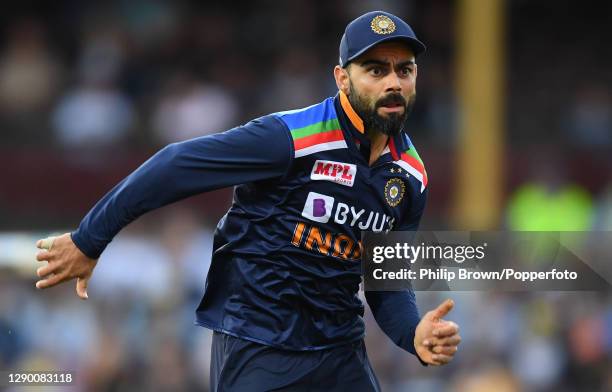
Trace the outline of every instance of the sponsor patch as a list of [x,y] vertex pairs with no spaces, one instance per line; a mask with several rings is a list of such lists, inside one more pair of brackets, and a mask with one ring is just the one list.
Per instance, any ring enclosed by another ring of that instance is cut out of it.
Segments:
[[342,185],[352,187],[354,183],[357,170],[356,165],[346,163],[322,160],[317,160],[314,164],[311,174],[311,180],[319,180],[330,181]]
[[302,214],[304,217],[316,222],[327,223],[331,217],[334,204],[335,201],[333,197],[328,196],[314,192],[309,192]]

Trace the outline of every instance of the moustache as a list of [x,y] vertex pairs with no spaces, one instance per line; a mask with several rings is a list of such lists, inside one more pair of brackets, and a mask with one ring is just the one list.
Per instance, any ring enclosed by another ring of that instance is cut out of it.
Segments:
[[377,109],[378,108],[383,106],[394,105],[401,105],[406,108],[407,103],[405,98],[399,93],[391,93],[377,101],[375,108]]

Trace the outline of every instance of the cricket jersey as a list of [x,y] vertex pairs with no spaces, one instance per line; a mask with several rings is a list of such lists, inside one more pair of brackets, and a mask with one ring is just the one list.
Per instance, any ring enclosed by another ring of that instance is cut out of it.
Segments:
[[[364,337],[364,306],[358,295],[361,278],[361,231],[416,230],[425,205],[427,190],[427,175],[422,161],[405,132],[390,137],[387,147],[377,161],[369,166],[370,140],[365,136],[363,123],[342,92],[310,107],[267,115],[225,132],[169,145],[156,154],[104,196],[85,217],[72,237],[78,248],[91,258],[97,258],[122,227],[148,211],[195,194],[234,185],[233,203],[215,230],[212,260],[203,297],[196,312],[196,323],[222,333],[287,350],[319,350],[353,342]],[[414,353],[414,331],[420,319],[412,291],[386,292],[366,291],[366,298],[378,323],[386,334],[399,346]]]

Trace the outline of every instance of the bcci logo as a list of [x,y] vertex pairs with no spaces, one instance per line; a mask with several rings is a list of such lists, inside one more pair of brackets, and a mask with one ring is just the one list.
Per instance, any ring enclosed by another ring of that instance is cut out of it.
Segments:
[[378,15],[372,19],[371,24],[371,28],[375,33],[380,34],[390,34],[394,32],[396,28],[395,23],[388,17],[384,15]]
[[405,185],[403,181],[398,178],[393,178],[388,180],[385,186],[385,198],[387,202],[391,207],[395,207],[399,205],[404,196],[405,192]]
[[303,211],[301,215],[311,220],[322,223],[327,223],[332,215],[332,211],[335,201],[333,197],[328,196],[314,192],[309,192]]

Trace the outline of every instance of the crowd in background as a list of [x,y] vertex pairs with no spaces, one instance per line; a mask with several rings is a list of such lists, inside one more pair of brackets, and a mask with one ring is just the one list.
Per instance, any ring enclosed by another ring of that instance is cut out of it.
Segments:
[[[89,288],[89,301],[77,299],[73,283],[42,292],[34,290],[33,270],[0,274],[0,369],[69,370],[76,376],[75,389],[86,391],[100,390],[119,391],[208,391],[211,331],[194,325],[194,311],[200,301],[210,261],[212,226],[202,225],[188,210],[177,207],[132,225],[114,240],[100,259]],[[378,327],[370,312],[366,310],[366,343],[369,356],[384,391],[461,392],[497,391],[502,392],[535,391],[607,391],[612,385],[611,359],[612,353],[612,299],[608,293],[584,292],[517,292],[513,293],[477,292],[431,292],[419,291],[416,298],[421,312],[432,309],[445,298],[454,298],[456,305],[448,318],[460,324],[462,340],[459,353],[451,365],[443,367],[424,367],[410,354],[395,346]],[[152,221],[159,225],[151,229]]]
[[[382,8],[405,18],[429,48],[418,60],[417,104],[406,126],[425,163],[431,180],[430,199],[423,224],[424,228],[453,228],[448,216],[453,187],[452,174],[458,115],[454,89],[455,3],[451,1],[347,1],[235,2],[215,5],[193,2],[118,0],[110,2],[64,1],[0,15],[0,169],[0,227],[4,232],[70,230],[100,195],[164,144],[225,130],[267,113],[309,105],[337,93],[331,70],[337,62],[339,40],[346,22],[365,11]],[[0,249],[0,369],[72,369],[79,390],[207,390],[211,332],[193,325],[194,311],[203,292],[215,221],[226,211],[231,195],[229,191],[207,199],[196,199],[135,222],[116,238],[100,260],[90,286],[90,301],[77,300],[72,285],[42,292],[34,290],[34,248],[21,269],[1,263],[5,250]],[[521,230],[612,230],[612,92],[612,59],[605,36],[610,35],[609,5],[571,7],[556,3],[507,0],[506,105],[506,209],[500,212],[500,227]],[[417,294],[420,310],[430,309],[446,297],[454,298],[457,306],[450,317],[461,325],[462,347],[454,363],[444,368],[425,368],[385,338],[367,312],[369,355],[385,391],[600,391],[612,389],[612,298],[606,293],[421,293]]]

